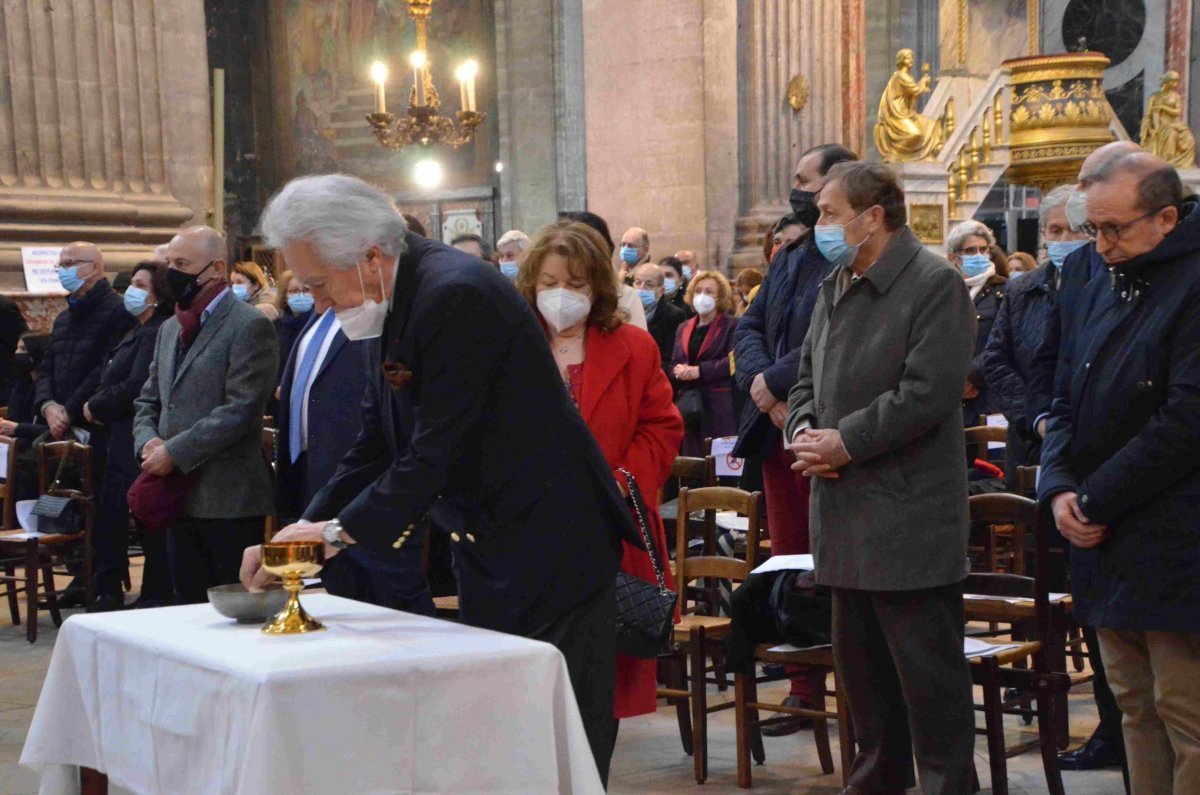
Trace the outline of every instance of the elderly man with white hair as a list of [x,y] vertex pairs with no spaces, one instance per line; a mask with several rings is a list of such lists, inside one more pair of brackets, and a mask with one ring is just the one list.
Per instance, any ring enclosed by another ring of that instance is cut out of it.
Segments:
[[[415,543],[414,530],[425,519],[451,537],[463,622],[553,643],[563,653],[599,773],[605,779],[615,739],[614,703],[616,623],[615,581],[623,538],[638,545],[629,514],[608,465],[562,383],[540,323],[527,303],[498,272],[478,259],[410,233],[390,197],[358,179],[340,174],[296,178],[271,200],[260,222],[266,241],[282,252],[296,279],[311,291],[319,313],[332,307],[349,339],[378,339],[362,406],[362,432],[333,477],[302,514],[307,523],[284,528],[279,539],[324,541],[330,564],[354,565],[341,551],[356,544],[380,551]],[[258,546],[245,550],[242,581],[254,588],[266,583]]]
[[521,255],[530,247],[530,237],[522,231],[513,229],[503,234],[497,242],[495,247],[499,262],[499,267],[502,274],[511,281],[515,280],[519,270],[519,262]]

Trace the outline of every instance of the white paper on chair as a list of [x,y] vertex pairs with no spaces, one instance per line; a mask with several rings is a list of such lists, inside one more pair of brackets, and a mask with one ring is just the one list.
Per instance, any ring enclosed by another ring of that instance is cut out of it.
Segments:
[[7,481],[8,477],[8,469],[9,447],[9,443],[0,443],[0,481]]
[[813,649],[828,647],[830,644],[822,644],[806,647],[801,647],[791,644],[782,644],[770,648],[768,651],[780,653],[789,653],[803,651]]
[[1001,644],[994,644],[990,643],[970,637],[964,637],[964,654],[966,658],[994,656],[1009,650],[1020,648],[1021,644],[1017,643]]
[[90,439],[91,433],[89,431],[76,427],[71,429],[76,440],[79,444],[86,445],[90,444]]
[[797,555],[775,555],[752,571],[751,574],[764,574],[778,571],[795,570],[809,571],[816,569],[813,554],[799,554]]
[[37,533],[39,517],[34,516],[32,512],[37,500],[22,500],[16,502],[15,507],[16,518],[20,527],[27,532],[32,533]]
[[[1007,596],[998,596],[979,594],[964,594],[964,600],[1003,602],[1010,604],[1033,604],[1035,600],[1031,597]],[[1059,602],[1067,598],[1070,594],[1050,592],[1048,596],[1051,603]]]
[[[986,416],[986,424],[990,427],[999,427],[1008,428],[1008,422],[1004,414],[991,414]],[[1006,445],[1002,442],[988,442],[988,450],[1004,449]]]
[[744,459],[736,458],[732,454],[739,437],[721,437],[713,439],[711,453],[715,461],[715,473],[717,477],[741,477],[745,464]]
[[737,531],[744,533],[748,531],[749,521],[748,517],[743,516],[733,511],[722,511],[715,514],[715,524],[720,528],[724,530]]

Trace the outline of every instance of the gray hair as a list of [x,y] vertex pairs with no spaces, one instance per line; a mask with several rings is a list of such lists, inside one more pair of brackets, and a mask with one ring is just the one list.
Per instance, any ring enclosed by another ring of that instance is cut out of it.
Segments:
[[1064,207],[1075,190],[1075,186],[1067,184],[1058,186],[1042,197],[1038,212],[1039,228],[1044,229],[1049,215],[1052,211],[1060,207]]
[[947,253],[955,253],[960,250],[968,237],[977,236],[986,240],[989,247],[996,245],[994,235],[986,225],[976,220],[965,220],[953,227],[948,234],[945,245]]
[[407,227],[393,200],[378,189],[355,177],[343,174],[331,174],[301,177],[292,180],[271,199],[263,213],[260,224],[264,240],[271,248],[280,249],[294,242],[308,242],[325,264],[334,269],[345,270],[355,267],[361,255],[372,246],[376,246],[388,257],[400,257],[406,250],[404,238]]
[[512,244],[516,244],[519,252],[523,252],[527,250],[531,243],[530,237],[522,231],[514,229],[504,233],[496,243],[496,249]]

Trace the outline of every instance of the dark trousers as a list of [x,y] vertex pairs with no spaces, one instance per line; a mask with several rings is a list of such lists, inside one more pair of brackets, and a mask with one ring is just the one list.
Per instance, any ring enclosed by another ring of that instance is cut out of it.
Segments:
[[213,586],[238,582],[243,552],[248,547],[262,542],[264,534],[264,516],[224,519],[205,519],[183,516],[168,529],[167,548],[170,572],[177,604],[193,604],[207,602],[207,589]]
[[617,724],[614,715],[616,676],[615,652],[616,630],[616,597],[614,580],[571,611],[530,635],[532,639],[548,642],[558,648],[565,658],[578,708],[602,782],[607,787],[609,767],[615,743]]
[[128,556],[129,530],[129,512],[125,497],[130,483],[112,473],[101,487],[92,534],[92,543],[94,551],[94,584],[96,594],[110,596],[118,599],[122,598],[122,578],[129,565]]
[[862,791],[882,795],[901,792],[914,785],[913,751],[925,795],[960,795],[971,791],[974,769],[974,714],[971,677],[963,651],[964,620],[961,583],[914,591],[886,592],[833,589],[832,641],[839,688],[846,694],[859,748],[848,782]]

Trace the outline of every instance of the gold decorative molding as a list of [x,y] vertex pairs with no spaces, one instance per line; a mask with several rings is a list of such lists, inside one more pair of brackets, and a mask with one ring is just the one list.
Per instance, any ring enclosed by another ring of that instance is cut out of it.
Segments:
[[806,78],[801,74],[797,74],[790,79],[787,89],[787,103],[794,113],[798,113],[807,105],[810,95],[810,87]]
[[1040,5],[1038,0],[1027,0],[1028,35],[1029,39],[1029,56],[1037,56],[1040,52]]
[[909,225],[911,229],[921,243],[931,245],[941,245],[944,241],[944,218],[942,204],[909,204]]
[[968,5],[966,0],[958,0],[957,13],[957,65],[961,67],[965,65]]

